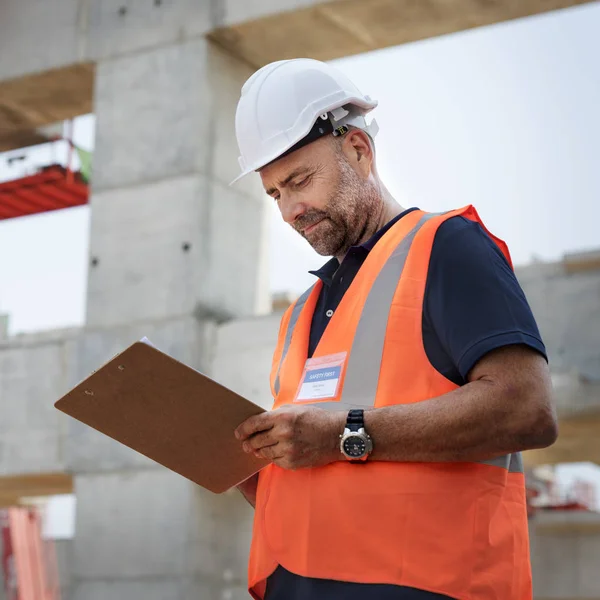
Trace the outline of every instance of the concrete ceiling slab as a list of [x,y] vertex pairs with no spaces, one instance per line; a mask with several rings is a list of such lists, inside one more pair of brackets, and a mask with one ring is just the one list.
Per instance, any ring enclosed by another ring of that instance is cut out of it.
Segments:
[[0,507],[13,506],[21,503],[22,498],[43,497],[64,494],[69,494],[73,493],[73,480],[71,476],[65,473],[36,473],[16,476],[6,476],[0,477]]
[[94,63],[82,63],[42,72],[10,80],[0,81],[0,151],[5,151],[47,141],[46,136],[35,130],[48,125],[93,112]]
[[433,37],[587,3],[592,0],[340,0],[333,0],[289,12],[282,12],[251,21],[218,28],[209,34],[209,38],[242,60],[257,68],[275,60],[302,57],[330,60]]

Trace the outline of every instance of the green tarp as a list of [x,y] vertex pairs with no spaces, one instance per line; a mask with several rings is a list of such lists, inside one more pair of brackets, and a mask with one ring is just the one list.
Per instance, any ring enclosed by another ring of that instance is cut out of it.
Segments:
[[74,147],[77,152],[81,165],[81,174],[85,181],[89,183],[91,179],[92,167],[92,152],[88,151],[76,146]]

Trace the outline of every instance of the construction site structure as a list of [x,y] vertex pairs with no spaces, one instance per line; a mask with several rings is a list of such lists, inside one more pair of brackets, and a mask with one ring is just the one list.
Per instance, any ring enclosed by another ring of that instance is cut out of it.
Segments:
[[[68,153],[66,164],[57,161],[53,161],[47,164],[37,164],[32,173],[24,173],[19,177],[0,182],[0,221],[15,218],[63,209],[86,205],[89,199],[88,177],[79,170],[73,169],[74,145],[71,137],[56,137],[49,140],[48,144],[56,144],[64,142],[68,145]],[[24,148],[18,156],[9,156],[7,162],[13,162],[18,159],[23,160],[27,157],[28,148]]]
[[[228,184],[237,174],[234,114],[242,85],[255,69],[274,60],[304,56],[327,60],[582,4],[576,0],[493,2],[478,0],[418,2],[406,0],[153,1],[147,0],[3,0],[0,9],[0,56],[11,58],[0,62],[0,150],[11,150],[48,141],[47,127],[83,114],[96,114],[97,127],[90,195],[91,219],[85,326],[0,339],[0,506],[21,506],[23,498],[76,493],[77,505],[75,539],[57,545],[61,597],[70,600],[246,600],[246,571],[253,512],[236,491],[217,497],[53,409],[54,401],[129,344],[145,336],[168,354],[207,374],[260,405],[270,405],[269,373],[281,312],[273,312],[268,283],[267,202],[256,181],[230,188]],[[557,371],[557,405],[561,421],[561,439],[554,447],[525,456],[530,465],[583,460],[599,461],[600,390],[597,351],[600,322],[589,317],[597,312],[600,271],[592,254],[518,271]],[[595,557],[600,551],[597,519],[588,511],[539,511],[532,520],[532,556],[537,600],[600,599],[600,578]],[[44,188],[34,199],[42,208],[57,193],[45,176],[29,183]],[[34,198],[20,184],[12,216]],[[64,184],[67,172],[52,171]]]
[[42,539],[42,518],[37,509],[28,507],[12,507],[0,511],[0,542],[5,600],[61,600],[54,541]]

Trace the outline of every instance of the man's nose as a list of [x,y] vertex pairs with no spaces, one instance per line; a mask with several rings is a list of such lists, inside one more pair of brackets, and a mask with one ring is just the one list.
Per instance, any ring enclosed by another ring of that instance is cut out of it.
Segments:
[[282,198],[280,202],[280,208],[284,221],[292,226],[296,220],[306,212],[307,208],[305,204],[288,197],[289,198]]

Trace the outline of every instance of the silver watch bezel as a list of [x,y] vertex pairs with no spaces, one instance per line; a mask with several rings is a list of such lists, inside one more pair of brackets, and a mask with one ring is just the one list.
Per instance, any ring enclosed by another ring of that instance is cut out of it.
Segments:
[[[343,434],[340,435],[340,451],[345,458],[350,461],[365,461],[372,452],[373,450],[373,443],[372,439],[363,427],[356,431],[352,431],[346,427]],[[358,457],[348,455],[344,448],[344,442],[351,437],[360,437],[365,443],[365,450],[364,454]]]

